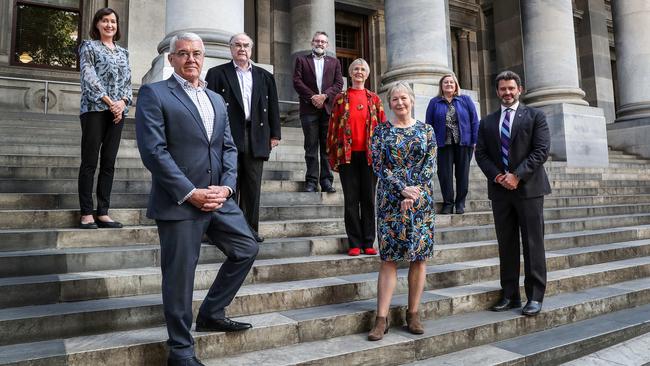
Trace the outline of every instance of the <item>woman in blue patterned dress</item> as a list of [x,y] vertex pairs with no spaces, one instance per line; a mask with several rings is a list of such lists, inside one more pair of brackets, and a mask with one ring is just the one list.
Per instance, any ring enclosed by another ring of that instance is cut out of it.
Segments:
[[376,201],[377,209],[377,234],[382,263],[379,271],[377,313],[375,325],[368,335],[368,339],[373,341],[382,339],[389,327],[388,314],[391,300],[397,281],[397,261],[410,261],[408,277],[408,305],[406,320],[409,331],[414,334],[422,334],[424,330],[419,317],[418,308],[423,291],[426,278],[426,260],[432,257],[434,241],[435,201],[433,195],[433,185],[436,168],[436,144],[435,135],[432,127],[412,118],[411,114],[414,101],[413,91],[406,83],[398,82],[388,90],[389,106],[395,116],[394,120],[376,127],[372,140],[373,168],[378,178]]
[[[113,220],[108,214],[116,158],[119,147],[124,120],[132,100],[131,73],[129,66],[127,50],[114,43],[120,39],[118,14],[111,8],[102,8],[95,13],[90,34],[92,40],[83,41],[80,47],[80,68],[81,90],[80,117],[82,131],[81,148],[81,162],[78,181],[78,190],[81,216],[80,229],[112,228],[121,228],[122,224]],[[97,199],[96,222],[93,216],[93,200],[92,196],[94,175],[99,159],[100,165],[96,193]]]

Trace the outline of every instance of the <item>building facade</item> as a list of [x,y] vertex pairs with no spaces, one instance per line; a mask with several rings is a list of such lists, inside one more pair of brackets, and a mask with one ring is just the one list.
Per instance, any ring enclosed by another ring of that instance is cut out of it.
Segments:
[[318,29],[330,34],[330,51],[340,59],[346,77],[348,64],[357,57],[365,57],[371,68],[368,87],[381,93],[392,81],[405,80],[412,84],[417,95],[416,116],[421,116],[429,98],[436,93],[438,80],[443,73],[454,72],[458,77],[462,88],[475,98],[483,116],[498,107],[493,80],[498,71],[510,68],[523,76],[526,92],[523,102],[545,109],[551,127],[553,157],[577,166],[601,166],[607,164],[607,145],[650,157],[650,44],[650,2],[640,0],[235,0],[0,0],[0,110],[77,114],[79,101],[77,59],[74,51],[79,41],[87,37],[94,12],[101,7],[112,7],[119,13],[122,39],[119,43],[129,49],[135,90],[143,83],[168,77],[172,71],[166,61],[169,38],[179,31],[194,31],[205,40],[207,58],[204,69],[225,62],[229,57],[227,42],[232,34],[245,31],[254,39],[253,60],[274,73],[286,121],[295,119],[296,107],[288,102],[298,100],[292,86],[293,61],[296,55],[309,51],[311,35]]

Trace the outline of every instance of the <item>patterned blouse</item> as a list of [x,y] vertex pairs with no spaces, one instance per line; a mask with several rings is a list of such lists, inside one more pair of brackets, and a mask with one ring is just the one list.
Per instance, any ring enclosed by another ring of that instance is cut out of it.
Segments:
[[[338,94],[335,99],[333,105],[329,125],[327,141],[327,152],[331,169],[337,171],[340,164],[350,164],[352,153],[352,133],[351,126],[349,122],[350,110],[349,96],[347,90]],[[368,166],[372,164],[371,141],[374,128],[380,123],[384,123],[386,119],[382,103],[378,95],[364,88],[366,92],[368,111],[368,118],[366,122],[366,126],[367,146],[366,151]]]
[[446,133],[445,145],[457,144],[460,140],[459,135],[459,127],[456,112],[455,106],[451,102],[447,102],[448,106],[448,110],[445,117]]
[[114,101],[125,99],[127,107],[124,111],[124,117],[128,112],[128,107],[132,102],[131,72],[128,59],[128,51],[118,45],[112,50],[106,46],[99,40],[84,40],[79,49],[80,58],[81,99],[80,106],[80,114],[88,112],[106,111],[110,109],[108,105],[102,101],[102,97],[107,95]]

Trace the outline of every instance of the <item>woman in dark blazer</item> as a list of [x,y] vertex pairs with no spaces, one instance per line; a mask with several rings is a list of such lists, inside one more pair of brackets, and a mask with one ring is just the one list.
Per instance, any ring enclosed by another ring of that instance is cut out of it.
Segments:
[[[81,216],[80,225],[81,229],[113,228],[121,228],[122,224],[112,219],[108,214],[116,158],[119,148],[124,120],[132,100],[131,74],[128,58],[128,51],[115,43],[120,37],[118,14],[112,8],[101,8],[94,16],[90,32],[91,40],[83,41],[79,49],[81,89],[80,116],[82,132],[81,145],[81,162],[78,181],[78,190]],[[96,193],[97,198],[96,221],[93,215],[93,182],[98,160],[100,164]]]
[[[426,123],[433,126],[437,140],[438,152],[437,159],[438,169],[437,173],[443,200],[441,214],[452,214],[454,207],[457,214],[463,214],[465,209],[465,201],[468,191],[470,161],[477,141],[479,121],[473,100],[469,96],[460,94],[460,88],[457,78],[452,74],[446,74],[440,79],[438,96],[430,100],[426,113]],[[453,175],[456,180],[456,196],[454,200]]]

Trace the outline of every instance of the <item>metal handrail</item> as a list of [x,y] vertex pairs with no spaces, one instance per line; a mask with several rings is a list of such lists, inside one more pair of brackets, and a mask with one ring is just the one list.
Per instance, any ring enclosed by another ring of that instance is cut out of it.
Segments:
[[[45,86],[44,92],[45,91],[42,101],[44,104],[44,114],[48,114],[49,94],[49,84],[71,85],[80,86],[80,82],[69,82],[50,80],[39,79],[25,78],[15,77],[1,76],[0,74],[0,79],[6,80],[21,81],[34,82],[43,83]],[[300,103],[296,101],[279,100],[278,102],[282,104],[298,105]],[[136,89],[132,89],[135,91]]]

